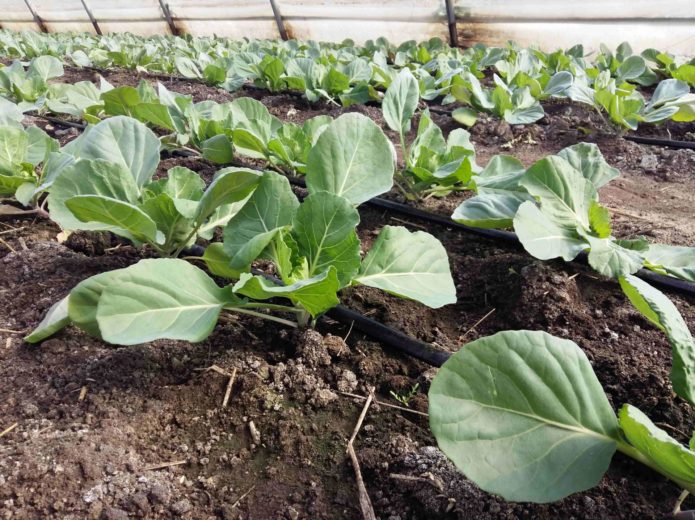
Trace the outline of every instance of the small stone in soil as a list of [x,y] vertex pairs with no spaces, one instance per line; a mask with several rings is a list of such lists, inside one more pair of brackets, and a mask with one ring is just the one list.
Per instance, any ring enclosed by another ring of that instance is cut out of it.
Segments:
[[149,494],[150,498],[154,501],[163,504],[167,503],[170,499],[170,493],[163,485],[156,484],[151,487]]
[[105,520],[128,520],[129,516],[127,512],[123,510],[112,507],[107,507],[103,512],[101,517]]
[[171,507],[171,511],[175,514],[181,516],[185,514],[191,510],[192,506],[190,502],[186,499],[182,499],[174,503]]

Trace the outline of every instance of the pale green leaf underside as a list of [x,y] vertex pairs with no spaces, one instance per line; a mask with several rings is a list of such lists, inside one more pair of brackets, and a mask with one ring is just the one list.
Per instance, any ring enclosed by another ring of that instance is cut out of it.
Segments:
[[695,453],[679,443],[671,437],[663,430],[655,426],[653,422],[642,412],[633,406],[625,403],[619,413],[619,420],[621,428],[631,445],[648,458],[672,478],[682,485],[695,486]]
[[429,394],[430,425],[440,447],[464,474],[483,489],[512,501],[550,502],[596,485],[608,467],[618,439],[617,420],[586,356],[574,343],[534,331],[506,331],[469,343],[445,363],[433,381]]
[[354,205],[358,205],[392,188],[395,167],[392,146],[380,128],[370,119],[360,114],[348,113],[339,117],[324,130],[311,150],[307,162],[306,182],[310,193],[325,191],[344,197]]
[[513,220],[514,228],[524,248],[533,256],[542,260],[547,260],[560,257],[567,261],[571,261],[583,250],[588,247],[588,243],[578,237],[577,233],[573,230],[559,226],[549,219],[534,203],[529,201],[522,204]]
[[158,233],[156,223],[144,212],[134,205],[112,198],[99,195],[78,195],[65,201],[67,208],[81,221],[86,223],[97,222],[110,226],[111,231],[132,240],[144,242],[159,243],[163,241],[162,232]]
[[635,276],[630,275],[620,278],[620,285],[634,306],[648,319],[664,331],[672,348],[673,359],[671,373],[671,379],[674,391],[689,402],[695,405],[695,342],[685,321],[678,310],[669,298],[661,292]]
[[116,277],[112,278],[103,290],[99,300],[96,316],[99,329],[104,340],[115,344],[132,345],[164,338],[196,342],[205,339],[213,329],[222,307],[232,301],[229,291],[218,287],[204,271],[183,260],[171,259],[152,259],[141,261],[133,266],[119,271]]
[[134,119],[123,116],[117,116],[105,120],[97,124],[66,147],[66,151],[82,159],[101,159],[125,167],[132,175],[139,187],[143,186],[151,180],[159,161],[160,142],[156,135],[142,123]]
[[499,229],[511,227],[518,208],[524,202],[531,198],[528,194],[516,192],[502,192],[500,193],[482,193],[465,201],[457,207],[452,216],[452,220],[465,225],[490,229]]
[[403,227],[385,226],[365,258],[354,281],[363,285],[378,288],[395,295],[418,301],[432,308],[436,308],[456,302],[456,290],[450,271],[449,261],[445,250],[441,243],[431,235],[422,231],[412,232]]

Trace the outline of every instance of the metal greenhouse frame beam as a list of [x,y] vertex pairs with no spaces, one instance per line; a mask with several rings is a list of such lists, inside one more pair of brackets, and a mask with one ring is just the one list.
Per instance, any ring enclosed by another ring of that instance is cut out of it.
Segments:
[[450,40],[450,45],[454,47],[458,47],[458,37],[457,30],[456,17],[453,2],[453,0],[445,0],[449,32]]
[[82,5],[86,12],[94,28],[97,35],[102,35],[102,33],[97,21],[94,17],[91,11],[86,2],[86,0],[81,0]]
[[288,40],[288,36],[281,13],[275,1],[276,0],[269,0],[278,29],[282,40]]
[[159,4],[165,19],[172,34],[177,36],[179,35],[179,31],[174,23],[168,3],[165,3],[164,0],[159,0]]
[[40,31],[44,33],[48,33],[49,32],[45,24],[41,18],[36,12],[31,4],[29,0],[24,0],[25,3]]

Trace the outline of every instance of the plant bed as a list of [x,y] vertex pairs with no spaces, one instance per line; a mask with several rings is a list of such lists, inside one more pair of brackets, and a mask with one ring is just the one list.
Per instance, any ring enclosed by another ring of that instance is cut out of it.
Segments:
[[[478,490],[437,450],[423,413],[427,411],[426,392],[435,370],[326,318],[315,331],[299,333],[251,317],[221,321],[211,336],[199,344],[165,340],[117,349],[70,327],[39,347],[23,345],[18,334],[0,331],[0,394],[0,430],[17,423],[0,441],[0,507],[19,515],[122,518],[128,514],[154,517],[227,518],[360,518],[353,472],[344,449],[363,403],[339,392],[366,395],[375,386],[379,401],[402,406],[405,400],[411,412],[373,405],[356,443],[369,494],[380,518],[555,518],[568,515],[595,518],[661,518],[671,511],[679,489],[648,469],[619,456],[598,487],[551,505],[511,504]],[[576,342],[587,354],[614,408],[628,402],[639,407],[680,442],[686,443],[694,425],[691,408],[672,393],[668,374],[672,355],[664,335],[647,322],[629,303],[617,285],[576,264],[536,261],[522,250],[363,206],[358,236],[367,251],[384,225],[402,225],[434,234],[448,250],[459,303],[434,310],[362,286],[344,290],[344,304],[414,337],[452,353],[474,339],[504,330],[539,329]],[[695,242],[692,216],[692,150],[670,154],[604,134],[561,131],[575,115],[548,110],[545,122],[498,132],[499,122],[483,119],[472,132],[479,163],[500,152],[514,155],[527,165],[582,139],[598,143],[609,163],[622,169],[623,177],[601,190],[602,201],[616,210],[616,235],[646,234],[665,243],[691,245]],[[6,303],[0,313],[0,329],[28,331],[38,323],[48,308],[80,281],[95,274],[127,266],[150,255],[109,234],[73,234],[64,245],[54,240],[60,229],[50,223],[26,218],[1,221],[11,233],[0,235],[0,295]],[[242,95],[260,99],[278,118],[299,122],[320,114],[364,113],[386,129],[379,107],[361,105],[343,109],[322,103],[312,106],[292,95],[255,92],[228,93],[198,83],[176,80],[171,88],[204,99],[226,101]],[[174,166],[188,166],[209,183],[218,167],[195,157],[166,157],[160,163],[157,176]],[[412,203],[448,217],[466,193]],[[695,321],[695,299],[670,295],[688,323]],[[139,78],[131,73],[115,72],[106,79],[117,84],[135,84]],[[448,116],[434,116],[447,133],[455,127]],[[228,407],[222,404],[232,372],[234,376]],[[654,169],[642,166],[648,153],[657,157]],[[72,131],[56,135],[65,143],[80,133]],[[240,159],[239,163],[260,166],[259,161]],[[386,132],[395,144],[398,135]]]
[[[184,513],[195,519],[217,514],[257,518],[296,513],[319,518],[359,518],[352,472],[344,457],[345,444],[362,405],[336,393],[340,389],[365,396],[368,386],[376,386],[379,400],[398,404],[389,394],[406,395],[416,384],[420,385],[408,405],[415,411],[427,411],[424,393],[434,370],[383,347],[353,331],[343,345],[348,328],[325,322],[318,333],[300,335],[244,317],[239,323],[221,323],[209,339],[200,344],[166,341],[126,348],[110,347],[71,328],[39,347],[23,346],[16,335],[3,334],[1,391],[10,397],[0,405],[0,417],[19,426],[3,439],[0,473],[5,481],[0,501],[27,515],[117,515],[121,511],[167,517]],[[454,352],[464,343],[496,331],[520,328],[543,330],[575,341],[586,351],[612,403],[635,403],[656,421],[686,432],[694,427],[687,406],[671,397],[668,373],[671,352],[663,336],[634,311],[617,287],[586,270],[556,263],[541,264],[519,251],[442,229],[431,229],[449,250],[460,302],[434,312],[363,287],[348,292],[346,304],[420,339]],[[357,444],[366,483],[379,515],[421,518],[452,517],[495,516],[551,518],[570,511],[579,516],[660,518],[671,509],[677,489],[645,468],[619,458],[599,487],[552,505],[507,504],[481,492],[455,471],[433,446],[424,417],[379,406],[371,410]],[[85,277],[135,262],[141,256],[126,249],[88,257],[46,239],[46,231],[23,237],[27,248],[4,256],[0,287],[7,299],[1,327],[19,329],[33,327],[50,304]],[[392,220],[390,214],[364,209],[359,236],[367,245],[375,230]],[[228,377],[198,370],[213,365],[237,374],[228,408],[220,408]],[[695,301],[674,297],[687,322],[695,319]],[[254,449],[249,420],[261,434],[261,444]],[[148,471],[148,466],[184,460],[186,464]],[[492,308],[496,311],[471,331],[471,327]],[[232,507],[250,489],[243,501]]]
[[[483,165],[493,156],[499,154],[513,155],[526,165],[578,142],[592,142],[597,144],[609,164],[621,170],[623,176],[602,191],[607,206],[616,209],[616,235],[623,236],[645,234],[657,241],[679,245],[695,244],[695,231],[692,227],[690,216],[693,188],[692,170],[695,165],[695,151],[643,145],[626,141],[594,110],[582,104],[558,100],[543,103],[547,114],[536,124],[512,126],[498,118],[482,115],[470,131],[479,164]],[[192,96],[195,101],[211,100],[225,102],[241,97],[252,97],[262,102],[273,115],[284,121],[300,124],[313,117],[326,114],[335,117],[348,112],[359,112],[373,119],[392,140],[402,161],[397,133],[389,130],[384,120],[380,107],[368,105],[355,105],[345,108],[321,101],[312,105],[302,98],[284,93],[276,94],[261,90],[242,89],[232,94],[200,82],[177,78],[168,82],[143,73],[135,74],[131,71],[114,69],[99,72],[115,86],[136,85],[142,79],[147,79],[153,84],[161,80],[172,90]],[[695,129],[695,123],[677,123],[670,121],[663,125],[641,125],[635,135],[690,139],[687,134]],[[418,207],[447,216],[470,194],[464,193],[414,202]],[[58,79],[65,82],[97,81],[97,72],[65,66],[66,75]],[[449,115],[432,113],[433,120],[447,134],[459,126]],[[74,129],[48,129],[62,144],[78,134]],[[668,225],[653,224],[662,219],[668,219]],[[401,197],[395,189],[390,194],[397,199]],[[640,218],[632,218],[627,214],[637,214]],[[412,125],[417,128],[417,114]],[[406,143],[414,137],[412,131]],[[47,128],[45,122],[38,125]]]

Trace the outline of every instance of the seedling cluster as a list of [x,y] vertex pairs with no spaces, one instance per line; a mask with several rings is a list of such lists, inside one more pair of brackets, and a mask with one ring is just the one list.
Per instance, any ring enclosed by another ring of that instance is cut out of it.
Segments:
[[[13,60],[0,71],[0,215],[36,214],[50,219],[65,233],[80,231],[111,233],[149,256],[130,266],[87,277],[54,305],[25,341],[37,344],[71,325],[110,344],[133,345],[165,338],[198,342],[210,336],[223,313],[248,315],[293,328],[311,327],[357,286],[370,287],[436,310],[456,302],[456,286],[446,247],[430,232],[385,224],[367,240],[360,234],[361,206],[384,195],[415,205],[433,197],[468,195],[453,212],[453,221],[480,229],[513,229],[527,253],[540,260],[585,258],[600,277],[616,280],[633,306],[666,337],[672,349],[671,385],[677,397],[695,406],[695,342],[683,317],[668,297],[636,276],[643,269],[686,282],[695,282],[695,248],[651,243],[644,237],[614,237],[609,209],[600,202],[599,191],[621,175],[607,162],[596,144],[581,141],[526,166],[512,155],[497,155],[480,165],[469,130],[484,112],[513,125],[528,125],[546,116],[542,103],[551,100],[589,105],[623,132],[644,124],[695,121],[695,64],[652,49],[636,54],[625,44],[589,59],[580,46],[548,53],[515,45],[453,49],[438,40],[396,46],[381,38],[363,45],[167,37],[44,35],[0,32],[0,53]],[[695,493],[695,445],[683,446],[630,403],[615,412],[583,351],[574,342],[537,331],[504,331],[466,344],[441,367],[429,389],[430,426],[441,449],[469,479],[485,490],[511,501],[551,502],[597,485],[616,450],[650,467],[689,493]],[[350,110],[336,117],[323,114],[295,123],[274,116],[263,103],[245,95],[226,102],[198,101],[177,91],[160,75],[176,75],[233,92],[258,89],[295,94],[316,106],[341,107],[378,103],[385,125]],[[63,84],[64,66],[103,69],[118,67],[161,76],[115,87],[104,79]],[[63,144],[33,123],[47,116],[85,128],[78,136]],[[211,180],[185,166],[161,167],[161,158],[179,154],[212,166],[217,170]],[[460,127],[445,131],[434,116],[449,104],[456,108],[449,114]],[[408,407],[419,386],[393,398]],[[647,101],[642,87],[655,87]]]

